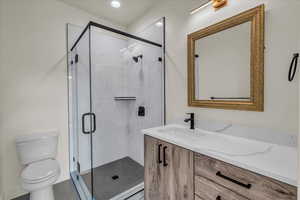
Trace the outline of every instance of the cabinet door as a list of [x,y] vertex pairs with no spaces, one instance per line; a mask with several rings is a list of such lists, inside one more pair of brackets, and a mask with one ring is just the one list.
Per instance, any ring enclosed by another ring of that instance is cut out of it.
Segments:
[[161,186],[162,181],[163,183],[163,178],[161,166],[161,157],[162,155],[160,150],[162,149],[162,144],[159,144],[157,139],[153,138],[149,136],[145,136],[144,139],[144,146],[145,144],[144,152],[145,156],[144,159],[145,175],[144,173],[145,193],[145,200],[163,200],[163,189]]
[[194,200],[194,183],[193,179],[194,175],[193,162],[193,152],[190,151],[169,143],[167,143],[149,136],[145,136],[145,200]]
[[164,169],[163,174],[163,179],[165,187],[164,194],[164,200],[194,200],[194,181],[193,179],[194,175],[193,152],[189,150],[167,143],[163,143],[163,158],[166,153],[166,162],[167,166],[162,165]]

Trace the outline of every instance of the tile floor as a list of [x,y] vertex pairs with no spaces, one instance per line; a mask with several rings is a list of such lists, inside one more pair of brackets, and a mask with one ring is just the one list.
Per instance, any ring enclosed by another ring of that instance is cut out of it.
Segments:
[[[109,199],[143,182],[143,176],[144,168],[139,164],[130,158],[126,157],[124,158],[104,165],[94,169],[94,178],[95,188],[99,188],[95,192],[96,198],[100,200]],[[79,200],[76,190],[71,181],[69,180],[64,182],[56,184],[54,187],[55,200]],[[133,196],[128,199],[132,200],[138,200],[143,199],[142,193]],[[13,199],[14,200],[30,200],[29,194]],[[82,176],[87,183],[91,182],[89,173]],[[118,177],[114,179],[112,177]]]
[[[72,180],[68,180],[58,184],[54,185],[54,190],[55,200],[79,200],[81,199],[77,198],[77,193],[71,181]],[[30,200],[29,195],[30,194],[28,194],[14,199],[12,200]]]

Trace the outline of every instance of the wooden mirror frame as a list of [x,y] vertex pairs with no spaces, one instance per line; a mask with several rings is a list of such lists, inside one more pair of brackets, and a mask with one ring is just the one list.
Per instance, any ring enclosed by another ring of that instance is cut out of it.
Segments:
[[[257,7],[244,12],[220,22],[216,24],[195,32],[188,35],[187,44],[188,42],[188,106],[199,107],[211,108],[226,109],[243,110],[254,111],[264,111],[264,19],[265,9],[263,4]],[[195,42],[200,39],[205,37],[247,22],[251,22],[251,50],[250,68],[251,66],[250,75],[250,101],[235,101],[213,100],[197,100],[195,94],[195,50]]]

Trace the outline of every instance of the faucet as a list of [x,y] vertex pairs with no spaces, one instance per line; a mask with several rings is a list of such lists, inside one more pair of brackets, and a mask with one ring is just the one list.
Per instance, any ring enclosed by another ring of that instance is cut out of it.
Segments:
[[190,118],[187,118],[183,121],[187,123],[188,122],[190,122],[190,129],[193,129],[191,130],[195,129],[194,124],[194,113],[186,113],[190,115]]

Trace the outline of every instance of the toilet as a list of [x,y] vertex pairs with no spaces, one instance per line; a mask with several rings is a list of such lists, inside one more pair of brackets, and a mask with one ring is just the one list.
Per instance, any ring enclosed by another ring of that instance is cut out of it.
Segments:
[[30,192],[30,200],[54,200],[53,185],[57,180],[60,174],[60,167],[58,163],[55,159],[57,153],[58,137],[58,132],[48,132],[46,133],[40,133],[31,135],[21,136],[16,138],[16,146],[19,157],[21,163],[24,167],[21,173],[20,177],[23,189]]

